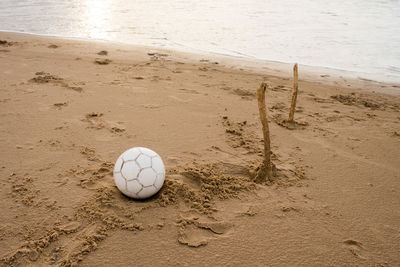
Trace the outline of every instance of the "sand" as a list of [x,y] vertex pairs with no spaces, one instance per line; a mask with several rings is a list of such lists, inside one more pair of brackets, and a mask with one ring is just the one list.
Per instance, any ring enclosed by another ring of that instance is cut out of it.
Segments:
[[[295,115],[296,124],[287,124],[292,86],[291,65],[269,62],[259,63],[219,56],[195,54],[120,44],[0,33],[0,145],[1,172],[0,203],[0,265],[5,266],[208,266],[399,266],[400,257],[400,85],[334,76],[323,69],[311,71],[299,64],[299,90]],[[136,146],[150,147],[162,156],[167,170],[166,181],[160,193],[144,202],[125,198],[115,187],[112,175],[113,163],[124,150]],[[253,182],[256,168],[262,160],[263,142],[257,104],[256,91],[262,80],[270,84],[266,101],[271,136],[272,160],[276,168],[276,177],[266,183]]]

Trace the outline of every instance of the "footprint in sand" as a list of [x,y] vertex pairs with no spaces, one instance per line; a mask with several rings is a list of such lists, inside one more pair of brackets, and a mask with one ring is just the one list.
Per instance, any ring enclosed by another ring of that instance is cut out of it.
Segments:
[[273,87],[270,89],[273,91],[279,92],[282,91],[287,91],[291,90],[283,85],[278,85]]
[[185,93],[194,94],[201,94],[197,91],[192,89],[180,88],[179,90]]
[[178,235],[178,242],[183,245],[186,245],[190,247],[199,247],[207,245],[210,241],[226,235],[232,227],[233,225],[229,223],[222,221],[211,221],[195,217],[189,218],[183,218],[178,221],[179,228]]
[[239,96],[243,99],[249,100],[254,99],[256,95],[255,92],[247,90],[240,88],[235,88],[237,89],[233,89],[232,93]]
[[394,107],[396,106],[391,103],[384,101],[381,100],[368,98],[358,94],[352,93],[349,95],[340,95],[342,94],[330,96],[332,97],[331,98],[345,105],[363,107],[368,108],[372,110],[384,110],[388,107],[389,108],[396,108]]
[[355,256],[361,259],[366,259],[363,255],[362,257],[362,253],[364,249],[362,243],[358,241],[350,239],[346,239],[348,240],[343,241],[344,246]]
[[108,55],[108,51],[104,50],[101,51],[97,53],[98,55],[107,56]]
[[165,60],[165,58],[169,56],[168,54],[155,52],[148,52],[147,55],[150,56],[150,60],[155,61],[161,60]]
[[94,63],[100,65],[107,65],[111,63],[112,61],[108,59],[97,59],[99,58],[95,59]]
[[73,90],[77,92],[81,92],[83,91],[82,87],[76,86],[71,86],[62,78],[52,74],[41,71],[34,74],[37,75],[29,80],[29,81],[34,83],[41,84],[47,84],[45,83],[51,84],[58,85],[65,88]]
[[286,112],[288,111],[288,107],[285,103],[281,102],[279,102],[273,105],[269,108],[269,111],[273,112],[276,111]]
[[12,42],[5,40],[0,40],[0,46],[7,47],[12,46],[18,44],[17,42]]
[[311,96],[306,98],[310,99],[315,102],[320,103],[333,103],[335,102],[331,99],[318,97],[314,95],[309,95]]
[[102,113],[96,112],[92,112],[86,114],[84,119],[82,120],[90,124],[89,128],[100,129],[106,129],[112,133],[116,134],[120,134],[124,132],[126,130],[119,125],[118,124],[106,121],[103,117],[105,115]]
[[66,107],[68,104],[68,102],[60,102],[58,103],[54,103],[53,106],[54,107],[59,110],[63,109],[62,108],[62,107]]
[[228,143],[232,148],[241,148],[246,149],[248,153],[257,154],[261,152],[261,151],[258,145],[259,140],[255,137],[255,133],[249,129],[249,126],[246,121],[239,122],[235,122],[229,119],[228,116],[223,116],[221,121],[225,131]]

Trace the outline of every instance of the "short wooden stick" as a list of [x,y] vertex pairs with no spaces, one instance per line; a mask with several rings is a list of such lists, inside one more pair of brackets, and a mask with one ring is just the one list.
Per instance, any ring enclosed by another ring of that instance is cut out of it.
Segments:
[[265,99],[265,92],[268,86],[269,85],[263,81],[257,91],[258,99],[258,104],[260,119],[262,124],[262,128],[264,140],[264,159],[262,164],[257,172],[255,180],[258,182],[264,182],[267,178],[271,178],[272,174],[271,156],[270,141],[270,136],[268,123],[267,118]]
[[294,114],[296,105],[298,88],[298,64],[296,63],[293,68],[294,79],[292,96],[291,105],[289,114],[289,118],[288,120],[289,122],[293,122],[294,120]]

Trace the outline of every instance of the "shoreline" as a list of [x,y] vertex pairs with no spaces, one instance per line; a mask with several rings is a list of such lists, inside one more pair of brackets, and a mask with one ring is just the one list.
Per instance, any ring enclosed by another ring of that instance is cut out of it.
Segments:
[[[0,38],[8,37],[26,39],[30,36],[34,38],[52,40],[84,42],[85,43],[102,44],[106,46],[118,46],[132,49],[149,50],[169,52],[174,54],[183,56],[190,60],[198,60],[206,58],[212,61],[218,61],[226,66],[262,74],[264,73],[270,75],[283,78],[292,78],[292,68],[294,64],[284,62],[259,59],[228,55],[189,48],[185,49],[165,48],[161,47],[140,45],[106,40],[102,40],[74,37],[67,37],[8,31],[0,31]],[[300,80],[320,82],[322,84],[353,87],[358,87],[362,90],[370,90],[368,91],[380,90],[385,93],[396,95],[400,95],[400,82],[386,80],[380,80],[377,75],[375,79],[363,78],[362,75],[373,76],[373,74],[367,73],[363,73],[320,66],[316,66],[302,65],[301,62],[297,62],[299,66],[299,75]]]

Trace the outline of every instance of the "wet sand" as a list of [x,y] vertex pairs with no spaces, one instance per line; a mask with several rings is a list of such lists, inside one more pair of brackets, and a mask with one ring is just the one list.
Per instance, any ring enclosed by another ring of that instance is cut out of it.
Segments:
[[[246,62],[231,58],[186,53],[136,46],[5,33],[0,33],[0,134],[1,184],[0,249],[1,265],[64,266],[128,266],[242,265],[247,266],[398,266],[400,262],[400,85],[336,77],[322,69],[320,73],[299,67],[300,76],[298,102],[295,115],[296,125],[288,128],[282,121],[288,116],[292,84],[289,65],[274,63]],[[126,198],[115,187],[112,175],[114,162],[123,151],[134,146],[150,147],[163,158],[167,170],[166,181],[160,193],[147,201],[137,201]],[[262,160],[262,135],[255,92],[262,80],[270,83],[266,101],[271,134],[273,164],[277,166],[277,175],[270,183],[258,184],[253,182],[255,169]]]

